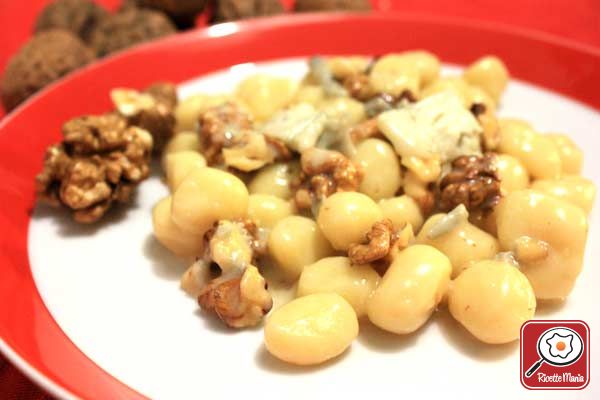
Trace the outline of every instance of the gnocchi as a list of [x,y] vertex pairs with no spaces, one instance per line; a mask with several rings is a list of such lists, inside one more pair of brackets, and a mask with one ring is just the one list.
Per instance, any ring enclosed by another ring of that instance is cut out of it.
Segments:
[[402,195],[402,196],[385,199],[380,200],[378,204],[382,212],[383,217],[391,220],[396,229],[403,227],[406,223],[410,224],[415,232],[420,231],[424,219],[420,208],[416,201],[411,197],[407,195]]
[[499,58],[492,56],[486,56],[478,60],[467,68],[463,76],[466,81],[485,90],[489,96],[493,98],[495,102],[498,102],[501,94],[504,90],[508,82],[509,76],[507,68]]
[[499,151],[512,156],[520,160],[532,177],[536,179],[553,179],[560,176],[562,166],[560,155],[553,141],[547,137],[536,132],[527,125],[519,121],[507,120],[499,119],[500,131],[500,136]]
[[[488,345],[516,341],[522,323],[535,317],[537,301],[566,299],[582,269],[588,227],[586,219],[594,204],[595,184],[581,175],[583,152],[568,136],[554,133],[542,134],[524,120],[496,116],[510,76],[505,64],[495,56],[485,56],[470,64],[460,76],[442,76],[440,59],[425,50],[416,50],[377,57],[313,57],[303,81],[258,74],[243,80],[232,94],[195,95],[181,101],[174,112],[177,132],[162,153],[162,165],[171,194],[157,203],[152,213],[154,236],[163,246],[186,262],[194,260],[181,279],[181,287],[229,326],[239,328],[263,323],[265,349],[276,358],[297,365],[315,365],[336,358],[351,346],[364,322],[400,336],[419,331],[436,312],[447,312],[472,336]],[[224,160],[233,152],[256,164],[251,171]],[[252,151],[252,144],[261,143],[260,154]],[[237,107],[218,107],[232,101]]]
[[294,180],[299,176],[300,171],[298,163],[276,163],[265,167],[258,172],[251,180],[248,185],[248,189],[251,194],[259,194],[272,195],[284,199],[288,199],[292,196],[291,185]]
[[383,329],[398,334],[407,334],[415,331],[425,324],[440,302],[446,291],[449,283],[452,269],[450,261],[443,253],[433,247],[426,245],[417,244],[409,247],[399,253],[386,272],[374,293],[367,303],[367,314],[371,322]]
[[173,221],[171,217],[172,196],[169,196],[158,202],[153,209],[152,218],[154,235],[159,242],[176,255],[183,257],[193,257],[201,255],[203,250],[203,238],[201,234],[189,234],[178,227]]
[[402,184],[402,178],[400,164],[397,155],[390,144],[380,139],[368,139],[358,144],[356,148],[356,152],[353,156],[352,160],[362,168],[364,176],[360,185],[359,191],[367,195],[376,201],[381,199],[393,197],[400,188]]
[[199,168],[191,171],[179,185],[173,194],[171,210],[171,217],[174,223],[182,230],[196,235],[202,235],[216,222],[223,219],[231,219],[242,218],[246,216],[248,207],[248,193],[246,187],[242,181],[234,175],[212,168]]
[[[538,299],[557,300],[566,298],[571,291],[582,268],[587,231],[587,223],[585,213],[580,208],[565,201],[534,190],[524,190],[510,193],[501,203],[498,209],[497,224],[499,242],[503,250],[514,252],[521,269],[531,284]],[[542,252],[536,251],[538,257],[527,257],[528,245],[532,242],[546,249]],[[522,238],[532,239],[526,243]]]
[[288,79],[270,76],[262,74],[252,76],[241,82],[236,92],[236,97],[242,104],[246,105],[254,117],[259,120],[266,120],[279,110],[290,104],[294,97],[298,86],[295,82]]
[[288,216],[279,221],[270,232],[268,240],[268,247],[269,253],[274,260],[288,279],[293,281],[297,279],[302,272],[304,267],[333,254],[333,250],[317,225],[312,219],[300,216]]
[[464,271],[453,281],[448,294],[448,308],[453,317],[478,339],[486,343],[499,344],[511,342],[519,338],[521,325],[534,317],[536,306],[536,298],[530,283],[525,275],[516,267],[502,261],[485,260],[477,262],[468,269]]
[[434,229],[440,224],[446,215],[442,214],[436,214],[429,218],[423,226],[417,237],[417,242],[435,247],[447,256],[452,264],[452,276],[456,277],[465,269],[469,267],[472,262],[487,259],[493,258],[499,250],[498,240],[491,235],[472,224],[466,219],[458,222],[441,234],[432,234]]
[[168,185],[171,191],[175,190],[191,170],[198,168],[202,168],[206,166],[206,161],[200,153],[193,151],[182,151],[165,155],[165,172]]
[[581,208],[587,214],[591,212],[595,197],[596,189],[593,183],[588,179],[578,176],[564,176],[555,180],[536,180],[531,186],[531,188],[558,198],[563,199]]
[[292,203],[275,196],[271,195],[252,194],[249,196],[248,209],[248,217],[256,223],[260,227],[270,229],[274,227],[279,221],[295,213],[294,207]]
[[334,293],[319,293],[298,298],[275,310],[267,320],[264,330],[264,338],[266,347],[271,354],[280,359],[296,365],[310,365],[322,363],[343,353],[351,344],[358,334],[359,328],[357,317],[351,305],[339,295]]
[[305,267],[302,272],[298,281],[297,295],[300,297],[315,293],[336,293],[344,297],[353,308],[359,318],[366,314],[366,305],[369,298],[378,285],[380,278],[377,272],[369,264],[361,265],[352,265],[348,257],[327,257]]
[[319,211],[317,222],[320,229],[331,244],[335,250],[347,250],[351,244],[361,242],[374,223],[382,219],[382,212],[374,201],[370,198],[362,193],[350,192],[339,192],[325,199]]

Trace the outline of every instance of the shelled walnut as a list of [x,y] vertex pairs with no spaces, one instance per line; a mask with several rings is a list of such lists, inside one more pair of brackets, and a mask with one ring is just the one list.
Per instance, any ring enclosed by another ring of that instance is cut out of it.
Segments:
[[320,201],[338,191],[357,191],[362,179],[362,172],[360,168],[342,154],[336,151],[316,148],[310,148],[302,153],[301,158],[301,164],[302,172],[300,176],[299,181],[296,185],[297,189],[295,196],[296,206],[300,209],[311,208],[315,202]]
[[126,121],[115,113],[99,116],[84,116],[68,121],[63,127],[64,142],[50,147],[47,151],[43,170],[36,178],[36,192],[39,199],[55,207],[62,206],[70,209],[76,222],[91,223],[98,221],[114,203],[127,203],[136,185],[148,176],[152,145],[152,137],[146,130],[133,126],[128,126]]
[[348,250],[348,255],[353,265],[361,265],[371,263],[377,263],[378,269],[386,268],[392,261],[397,252],[407,247],[414,239],[414,233],[411,225],[407,223],[404,227],[395,230],[392,221],[388,219],[384,219],[375,223],[367,234],[364,243],[356,243],[351,245]]
[[491,210],[498,202],[501,196],[500,189],[500,179],[493,161],[495,156],[491,153],[487,153],[482,156],[470,155],[472,156],[461,156],[455,159],[452,163],[452,170],[443,177],[439,184],[440,197],[439,202],[440,208],[444,211],[448,211],[453,209],[460,204],[464,204],[466,208],[470,211],[480,210],[485,212]]
[[202,145],[202,152],[207,161],[208,165],[213,165],[222,162],[222,149],[232,145],[236,137],[239,137],[242,131],[251,129],[252,125],[252,120],[249,114],[245,112],[237,105],[231,102],[228,102],[221,105],[210,108],[200,116],[200,137]]
[[266,282],[255,266],[249,266],[243,271],[242,275],[228,279],[217,278],[209,283],[203,290],[198,298],[199,305],[206,311],[213,312],[228,326],[234,328],[240,328],[258,325],[265,314],[269,312],[273,304],[272,298],[266,288]]
[[[240,328],[258,324],[262,318],[272,307],[272,299],[266,288],[266,282],[254,264],[259,256],[266,251],[266,241],[257,226],[251,220],[231,221],[224,220],[216,223],[214,227],[205,234],[205,254],[189,268],[182,278],[181,286],[190,294],[198,297],[198,302],[202,309],[214,313],[226,324],[231,327]],[[212,278],[211,265],[218,267],[220,274],[217,278]]]
[[280,140],[264,135],[254,130],[252,118],[235,103],[229,102],[210,108],[200,117],[200,135],[203,154],[209,165],[222,164],[246,172],[254,171],[275,161],[287,160],[291,158],[291,152]]
[[171,83],[162,82],[151,85],[142,92],[130,89],[115,89],[111,91],[111,98],[116,109],[127,121],[130,125],[134,125],[146,130],[151,133],[154,143],[154,151],[158,153],[162,150],[170,138],[174,135],[175,121],[174,111],[177,104],[177,95],[175,85]]

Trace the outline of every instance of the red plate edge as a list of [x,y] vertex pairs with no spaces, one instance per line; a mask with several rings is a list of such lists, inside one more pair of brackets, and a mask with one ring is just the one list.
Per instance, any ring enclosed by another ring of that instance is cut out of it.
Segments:
[[30,211],[34,205],[33,178],[41,167],[43,150],[51,143],[59,140],[61,123],[72,116],[103,111],[110,107],[108,91],[116,86],[141,87],[159,79],[179,82],[238,63],[315,54],[380,54],[408,49],[425,48],[437,54],[446,62],[466,64],[485,54],[496,54],[505,61],[514,77],[560,92],[596,108],[600,108],[600,93],[593,84],[600,81],[600,51],[588,46],[575,44],[546,35],[498,25],[476,23],[464,20],[412,15],[341,14],[288,15],[267,19],[231,23],[179,35],[140,47],[93,65],[53,85],[32,98],[0,122],[0,197],[5,205],[0,210],[0,266],[2,273],[0,290],[0,350],[27,375],[59,397],[138,399],[144,397],[105,372],[84,355],[66,336],[50,315],[37,290],[29,267],[27,240]]

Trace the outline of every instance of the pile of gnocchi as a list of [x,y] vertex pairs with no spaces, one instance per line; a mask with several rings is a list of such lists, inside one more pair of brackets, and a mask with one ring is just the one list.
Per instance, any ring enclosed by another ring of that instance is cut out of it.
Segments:
[[564,300],[573,288],[582,267],[588,227],[586,222],[596,194],[593,183],[580,175],[583,156],[576,144],[564,134],[538,132],[524,120],[497,118],[496,111],[510,75],[499,58],[490,55],[475,61],[458,76],[440,76],[440,59],[427,51],[411,51],[377,57],[312,57],[306,75],[302,82],[261,74],[245,79],[232,94],[198,94],[182,100],[175,110],[177,133],[166,146],[161,162],[171,194],[153,208],[154,234],[158,241],[190,266],[180,280],[182,289],[196,299],[209,318],[215,317],[234,329],[264,324],[264,345],[273,356],[296,365],[320,364],[343,353],[358,335],[360,324],[369,323],[400,336],[419,330],[435,312],[447,312],[475,338],[490,345],[517,341],[522,323],[534,317],[538,300]]

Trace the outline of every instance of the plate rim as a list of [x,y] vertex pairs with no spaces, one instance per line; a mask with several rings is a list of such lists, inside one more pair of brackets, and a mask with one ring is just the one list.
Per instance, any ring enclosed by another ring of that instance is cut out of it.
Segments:
[[[145,44],[90,65],[56,82],[38,93],[5,117],[0,123],[0,141],[12,124],[53,93],[59,93],[82,77],[89,77],[97,72],[124,65],[142,55],[168,50],[171,45],[182,49],[187,44],[197,44],[223,37],[244,38],[255,33],[292,27],[310,29],[311,26],[359,23],[408,22],[424,25],[437,24],[445,29],[482,30],[512,39],[519,38],[527,39],[552,49],[560,48],[595,60],[596,65],[600,65],[600,50],[590,46],[555,37],[553,35],[497,24],[486,23],[455,18],[426,16],[413,14],[378,14],[333,13],[326,14],[285,15],[271,18],[225,23],[177,35],[154,42]],[[54,395],[61,398],[77,398],[76,394],[89,397],[93,392],[78,392],[70,388],[68,383],[62,383],[42,372],[33,362],[10,345],[0,333],[0,351],[27,376]],[[112,380],[121,389],[125,389],[129,398],[146,398],[99,367],[71,342],[54,319],[50,316],[66,340],[102,373]],[[576,93],[566,93],[566,95],[596,110],[600,110],[600,102],[596,103],[597,99],[583,98]],[[27,254],[27,279],[32,281],[34,294],[45,306],[31,275]],[[215,70],[206,70],[194,76],[199,77]],[[30,219],[28,215],[25,230],[26,240]],[[2,265],[0,270],[10,267]],[[113,392],[124,394],[121,390]],[[530,78],[525,82],[532,82]],[[2,165],[0,160],[0,174]],[[0,254],[0,261],[4,258]],[[551,86],[549,89],[556,92]],[[565,94],[562,90],[558,93]]]

